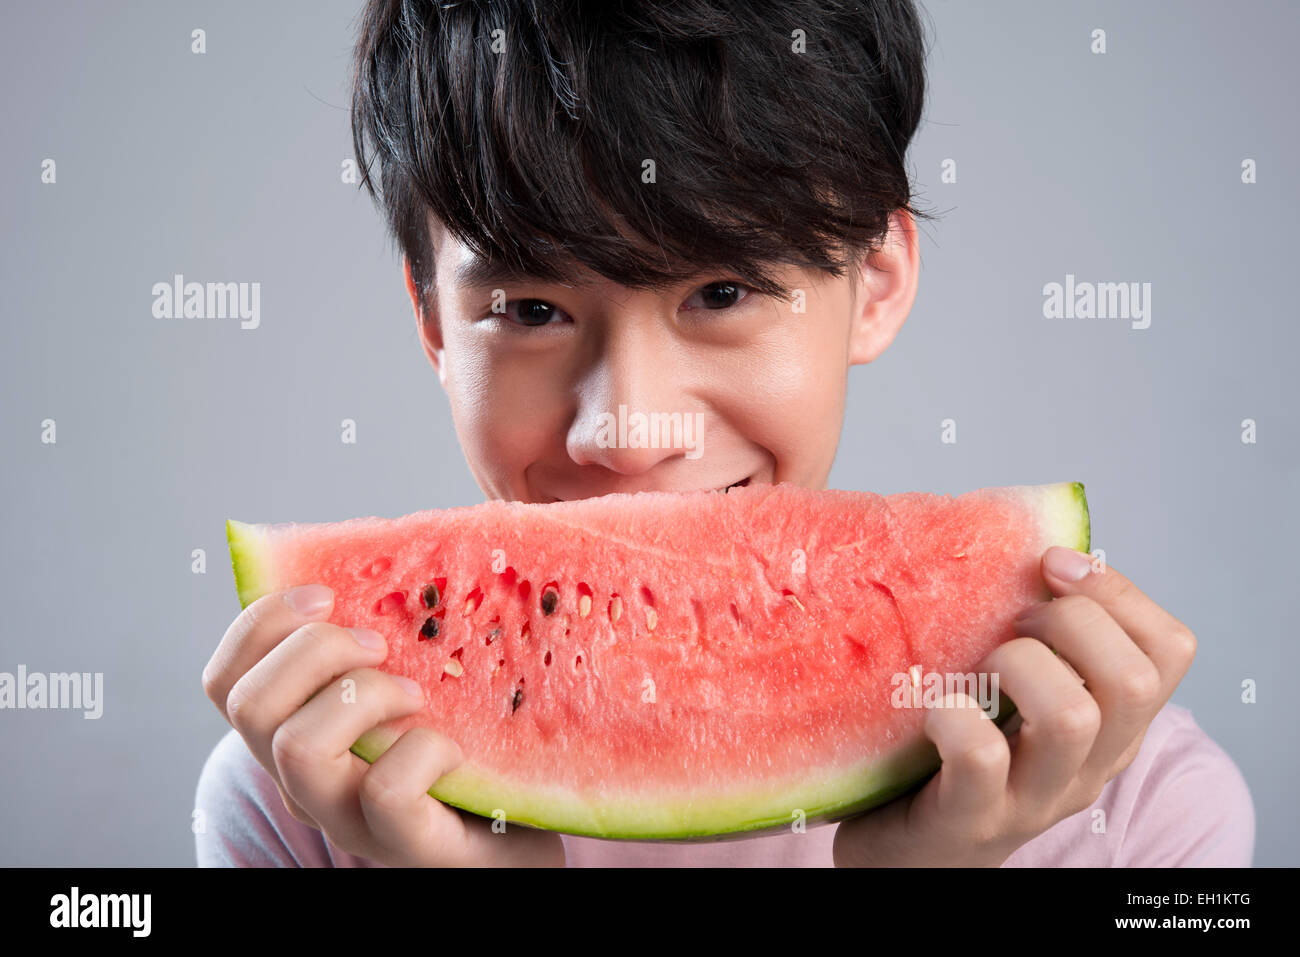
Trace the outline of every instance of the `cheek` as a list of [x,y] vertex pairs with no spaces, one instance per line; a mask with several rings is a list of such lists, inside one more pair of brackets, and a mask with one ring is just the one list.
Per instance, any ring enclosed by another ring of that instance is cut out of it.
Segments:
[[777,480],[812,486],[826,479],[837,446],[843,419],[847,367],[847,340],[830,315],[809,313],[783,325],[778,335],[765,336],[733,371],[731,398],[721,400],[731,408],[731,420],[749,442],[764,447],[776,458]]
[[545,363],[497,358],[479,342],[448,339],[445,352],[446,374],[444,385],[458,435],[472,472],[490,485],[489,493],[505,497],[524,493],[519,481],[526,466],[544,457],[545,450],[554,443],[557,427],[562,435],[563,405],[556,375],[549,375]]

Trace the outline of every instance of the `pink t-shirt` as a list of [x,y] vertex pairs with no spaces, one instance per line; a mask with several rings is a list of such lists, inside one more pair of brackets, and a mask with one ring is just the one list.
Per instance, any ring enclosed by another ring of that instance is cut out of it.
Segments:
[[[1093,806],[1061,821],[1011,854],[1004,867],[1076,866],[1089,867],[1251,866],[1254,846],[1255,816],[1249,789],[1232,759],[1200,729],[1187,709],[1168,703],[1151,722],[1135,761],[1106,785]],[[195,807],[204,812],[205,829],[195,835],[199,866],[282,866],[361,867],[384,866],[336,849],[320,832],[292,818],[283,804],[275,784],[232,729],[218,742],[200,774]],[[562,836],[568,866],[833,866],[832,848],[836,825],[821,825],[806,830],[710,844],[674,845]]]

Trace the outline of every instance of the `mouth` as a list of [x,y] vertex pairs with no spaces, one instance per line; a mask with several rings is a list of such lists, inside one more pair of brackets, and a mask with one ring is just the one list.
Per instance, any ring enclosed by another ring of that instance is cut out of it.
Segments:
[[[721,493],[725,494],[733,489],[746,487],[750,485],[754,476],[748,476],[740,480],[724,487],[718,487],[707,491],[715,493]],[[543,500],[548,503],[555,503],[568,500],[548,495]]]

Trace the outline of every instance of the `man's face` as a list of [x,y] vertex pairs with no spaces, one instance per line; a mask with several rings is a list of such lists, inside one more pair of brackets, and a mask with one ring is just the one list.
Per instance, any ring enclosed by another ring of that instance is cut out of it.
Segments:
[[840,436],[848,366],[873,360],[886,348],[909,311],[915,295],[918,261],[913,223],[905,216],[896,219],[885,248],[867,259],[856,286],[848,273],[837,279],[819,270],[782,267],[776,278],[797,294],[786,300],[760,295],[724,273],[702,274],[679,286],[657,291],[631,290],[590,272],[569,277],[564,284],[494,278],[466,281],[465,270],[477,260],[470,250],[433,220],[437,291],[423,317],[408,266],[407,280],[426,352],[440,376],[471,472],[488,498],[544,503],[639,490],[724,490],[735,483],[789,483],[824,489]]

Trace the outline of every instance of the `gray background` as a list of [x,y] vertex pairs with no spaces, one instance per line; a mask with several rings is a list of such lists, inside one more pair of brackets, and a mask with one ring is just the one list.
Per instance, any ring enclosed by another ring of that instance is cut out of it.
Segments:
[[[338,174],[350,152],[346,82],[357,3],[62,3],[10,9],[0,35],[2,283],[5,345],[0,360],[5,622],[0,632],[0,670],[104,672],[106,707],[98,722],[69,711],[0,711],[0,864],[193,864],[190,816],[199,768],[227,726],[200,690],[200,671],[238,609],[224,541],[224,519],[320,521],[481,501],[460,453],[440,387],[418,345],[408,301],[377,210]],[[887,492],[1083,480],[1093,509],[1095,546],[1199,636],[1199,656],[1174,697],[1238,762],[1253,792],[1258,818],[1256,864],[1298,864],[1296,717],[1284,701],[1300,660],[1295,624],[1296,379],[1284,373],[1300,345],[1295,302],[1297,7],[1292,3],[932,2],[931,97],[911,158],[923,207],[944,213],[923,231],[921,291],[907,326],[882,360],[852,371],[849,409],[831,485]],[[151,286],[179,272],[194,280],[262,283],[262,327],[241,331],[236,321],[154,319]],[[1115,320],[1045,320],[1041,288],[1072,273],[1081,280],[1153,283],[1150,329]],[[940,444],[940,420],[958,420],[958,444]],[[342,418],[358,421],[357,445],[338,441]],[[192,28],[207,29],[207,54],[189,53]],[[57,419],[58,445],[40,443],[40,422]],[[1088,52],[1093,27],[1107,30],[1107,54]],[[1258,420],[1258,444],[1239,441],[1244,417]],[[1242,158],[1258,161],[1258,183],[1240,183]],[[43,158],[57,160],[57,185],[39,182]],[[190,551],[207,549],[207,574],[191,574]],[[1258,704],[1240,703],[1242,680],[1258,681]],[[958,183],[939,182],[943,159],[958,161]]]

